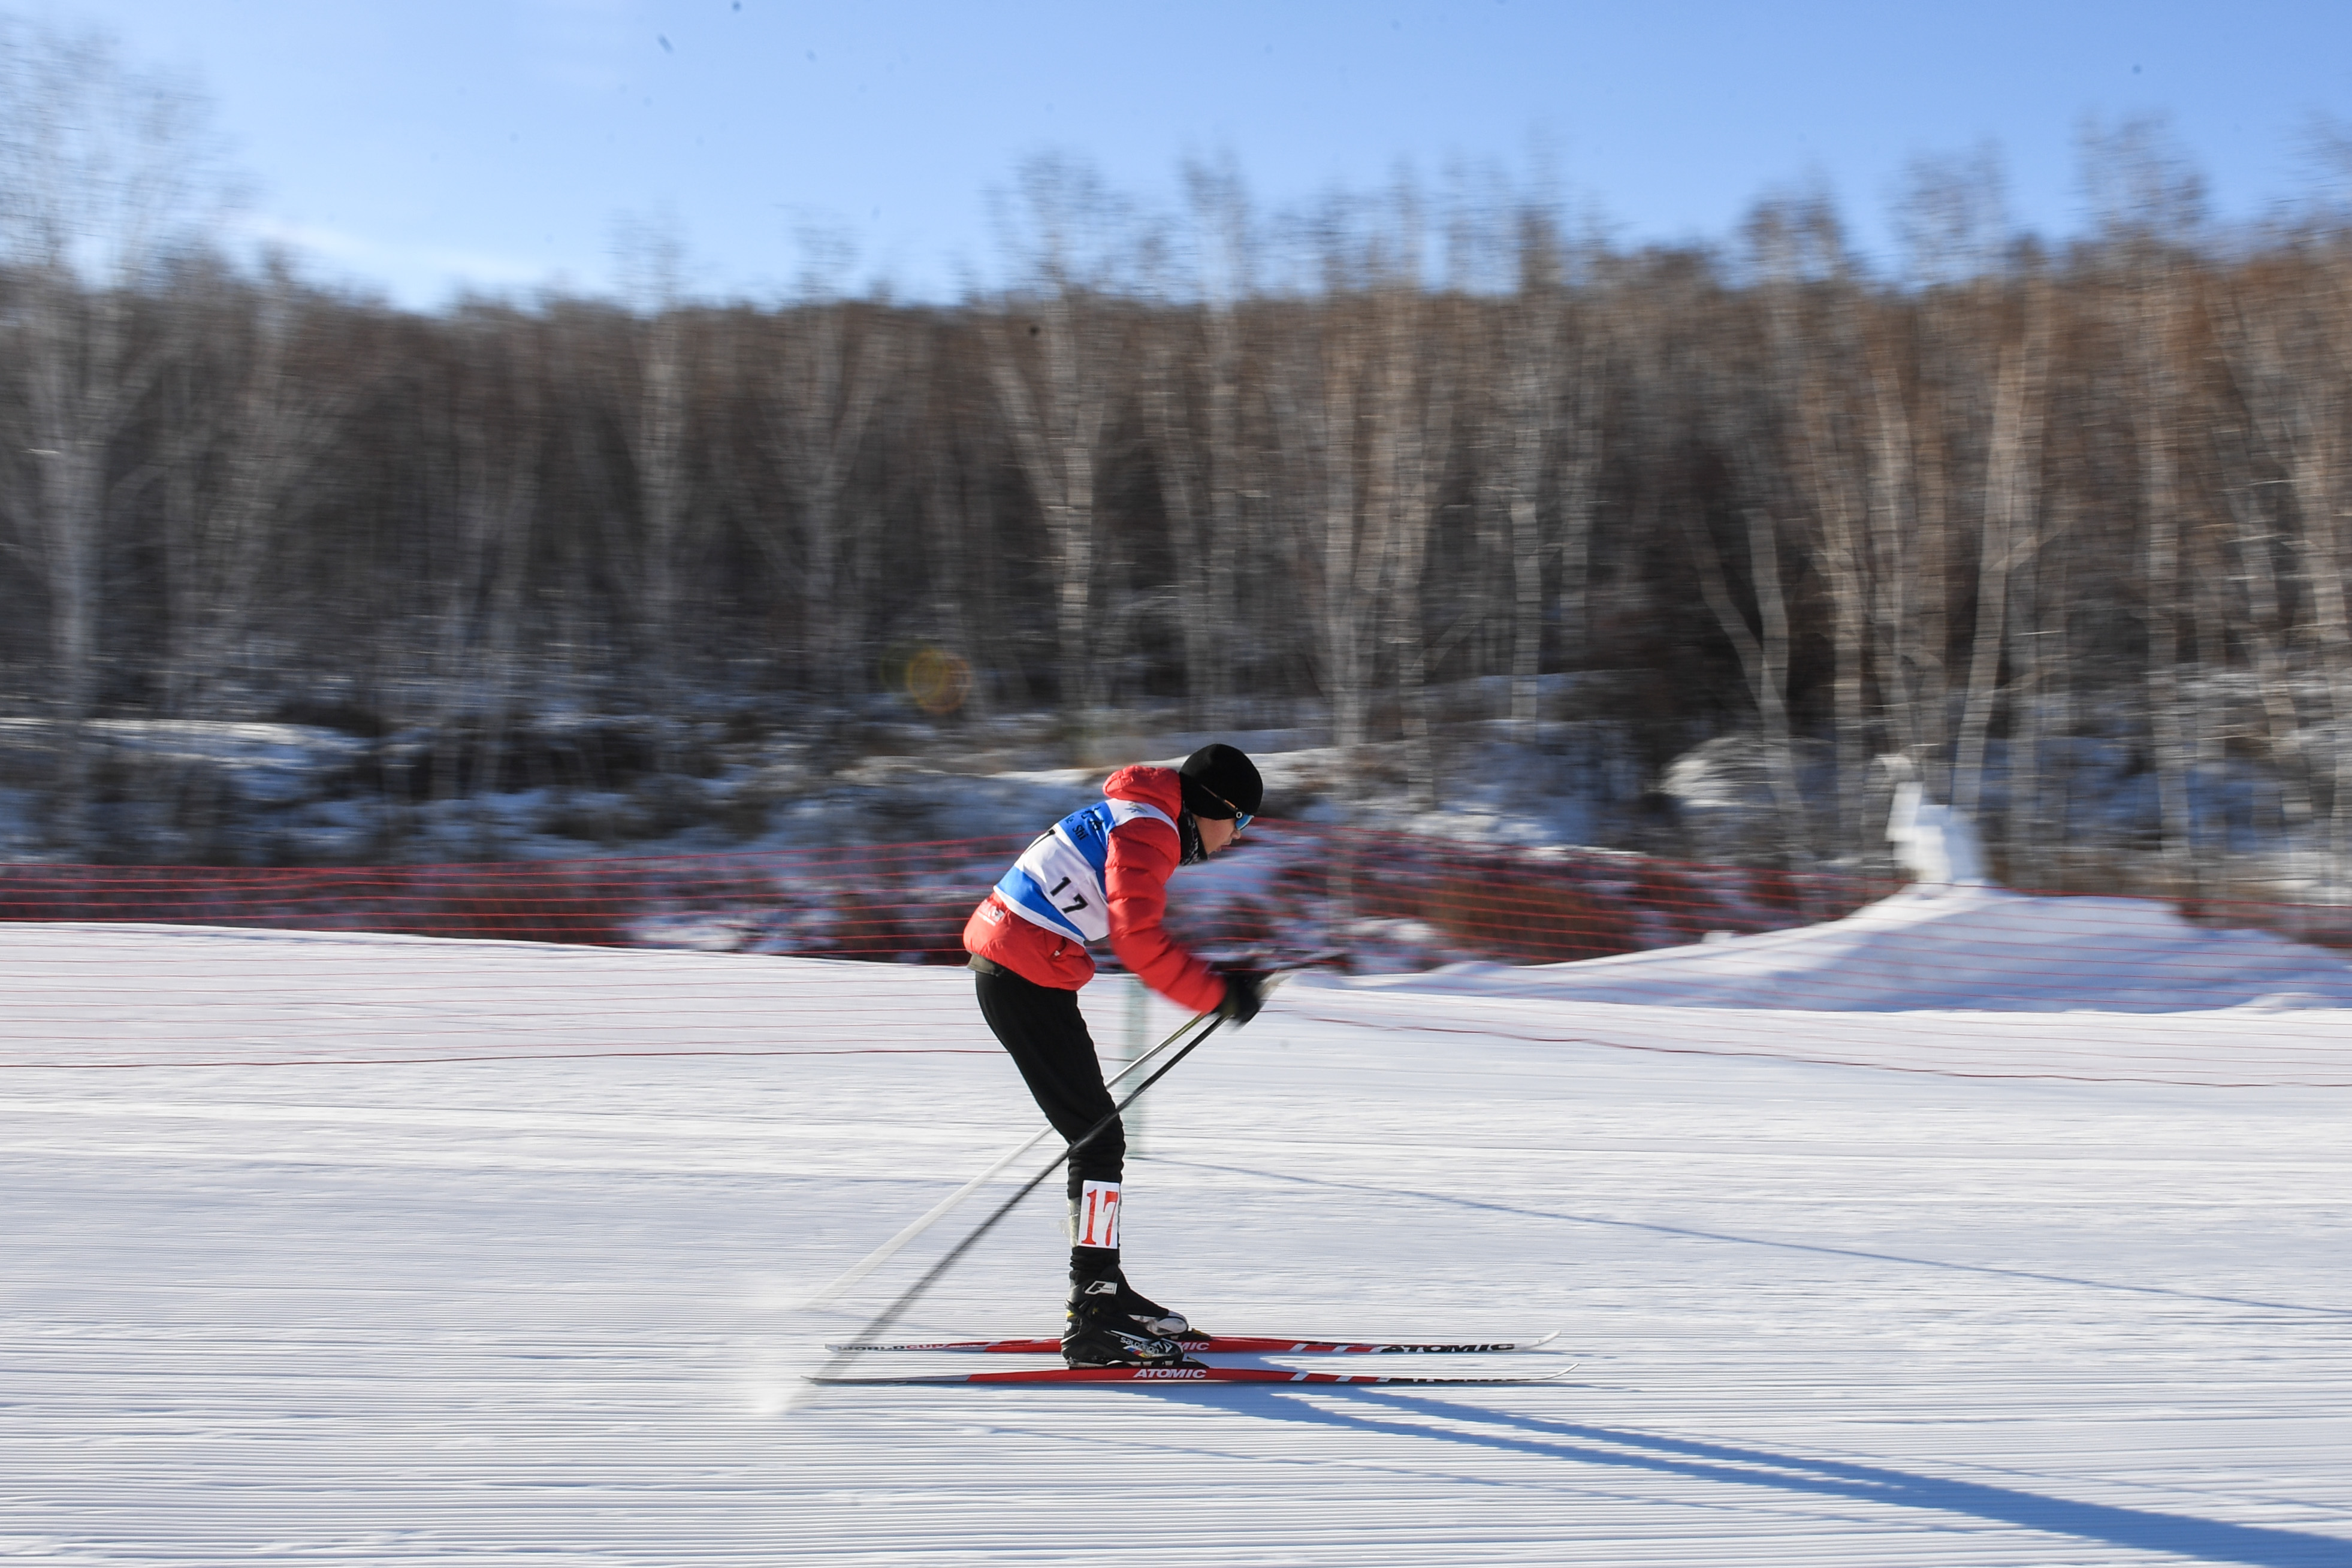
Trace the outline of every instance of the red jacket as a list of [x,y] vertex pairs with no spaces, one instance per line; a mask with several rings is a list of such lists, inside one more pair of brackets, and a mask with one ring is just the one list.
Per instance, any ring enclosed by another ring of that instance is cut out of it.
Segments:
[[[1206,963],[1181,947],[1164,929],[1167,880],[1181,861],[1178,831],[1160,821],[1139,815],[1111,828],[1103,872],[1110,948],[1124,967],[1169,1000],[1195,1012],[1213,1010],[1224,1000],[1225,983]],[[1094,977],[1096,963],[1083,942],[1034,923],[1013,912],[1001,894],[992,891],[972,914],[962,935],[965,949],[1041,986],[1076,990]],[[1113,773],[1103,789],[1108,800],[1141,802],[1177,821],[1182,810],[1179,774],[1170,768],[1134,765]]]

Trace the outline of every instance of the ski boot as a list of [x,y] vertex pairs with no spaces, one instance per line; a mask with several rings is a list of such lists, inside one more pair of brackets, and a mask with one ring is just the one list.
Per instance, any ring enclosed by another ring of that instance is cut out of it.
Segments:
[[1105,1281],[1114,1285],[1108,1320],[1123,1328],[1130,1325],[1153,1338],[1180,1338],[1192,1328],[1184,1315],[1167,1309],[1135,1290],[1126,1280],[1119,1262],[1118,1237],[1121,1199],[1120,1183],[1086,1179],[1071,1194],[1070,1223],[1073,1313],[1082,1294],[1092,1297],[1106,1294]]
[[1143,1333],[1115,1309],[1117,1282],[1106,1280],[1079,1287],[1073,1299],[1061,1344],[1065,1364],[1073,1368],[1096,1367],[1177,1366],[1190,1364],[1182,1346],[1174,1340]]
[[1065,1364],[1072,1367],[1129,1366],[1173,1366],[1188,1364],[1183,1345],[1154,1325],[1173,1322],[1176,1333],[1183,1333],[1184,1320],[1134,1292],[1122,1277],[1115,1250],[1074,1248],[1069,1303],[1062,1347]]
[[1116,1317],[1129,1321],[1141,1332],[1158,1337],[1178,1340],[1191,1333],[1190,1322],[1184,1315],[1161,1306],[1137,1291],[1114,1264],[1116,1292],[1112,1299],[1111,1309]]

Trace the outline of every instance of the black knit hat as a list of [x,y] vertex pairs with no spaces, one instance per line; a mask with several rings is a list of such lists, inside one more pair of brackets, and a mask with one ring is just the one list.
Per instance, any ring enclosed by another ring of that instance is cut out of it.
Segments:
[[1263,799],[1263,781],[1257,769],[1246,755],[1229,745],[1215,742],[1194,752],[1180,766],[1183,808],[1196,817],[1222,820],[1258,813]]

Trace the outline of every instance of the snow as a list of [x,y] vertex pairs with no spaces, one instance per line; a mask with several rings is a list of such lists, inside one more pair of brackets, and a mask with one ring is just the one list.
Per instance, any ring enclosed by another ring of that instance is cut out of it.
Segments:
[[[1881,877],[1893,866],[1877,843],[1843,841],[1833,803],[1876,817],[1910,765],[1882,758],[1841,795],[1834,747],[1801,737],[1790,758],[1810,819],[1796,846],[1769,749],[1757,735],[1664,724],[1621,674],[1545,676],[1541,720],[1506,720],[1509,682],[1481,678],[1433,690],[1430,710],[1445,717],[1426,779],[1404,740],[1334,747],[1328,716],[1311,701],[1251,702],[1246,719],[1205,731],[1176,704],[929,716],[896,693],[824,710],[730,691],[706,693],[660,715],[551,707],[491,722],[458,715],[376,733],[387,719],[331,697],[282,710],[319,723],[108,718],[83,727],[100,792],[71,848],[46,804],[63,730],[51,719],[0,716],[0,861],[273,866],[697,855],[1030,834],[1092,800],[1116,766],[1179,758],[1211,739],[1242,746],[1262,767],[1270,819],[1523,850],[1610,850],[1719,864],[1806,865]],[[1989,741],[1979,812],[2009,881],[2042,886],[2150,891],[2178,886],[2182,866],[2153,847],[2164,838],[2144,740],[2114,715],[2070,718],[2038,746],[2038,783],[2013,800],[2006,741]],[[2207,894],[2319,904],[2352,899],[2320,825],[2299,832],[2271,760],[2232,752],[2187,779],[2198,880]],[[421,689],[390,705],[413,716],[438,710]],[[2300,753],[2323,761],[2333,741],[2307,728]],[[2217,683],[2208,695],[2224,707],[2245,696]],[[2013,839],[2027,820],[2044,823],[2024,850]],[[1921,880],[1969,880],[1930,870]]]
[[[1528,973],[1524,993],[1472,974],[1296,981],[1251,1028],[1219,1032],[1153,1093],[1127,1213],[1129,1260],[1141,1287],[1228,1331],[1501,1337],[1559,1329],[1577,1370],[1540,1389],[836,1390],[793,1409],[799,1374],[928,1259],[919,1247],[836,1313],[799,1304],[887,1233],[1034,1130],[1036,1116],[953,971],[750,956],[130,926],[0,925],[0,1553],[58,1563],[1072,1563],[2346,1564],[2352,1548],[2352,1263],[2347,1263],[2352,1037],[2337,1003],[2274,1012],[2210,999],[2294,983],[2258,944],[2222,943],[2196,1001],[2173,1013],[2033,1011],[2035,971],[1964,1010],[1865,1011],[1726,1005],[1694,963],[1738,996],[1761,955],[1862,940],[1926,944],[1980,929],[1898,906],[1886,927],[1710,944],[1675,954],[1682,1006],[1595,1001],[1564,977],[1643,972],[1625,959]],[[922,1335],[1053,1330],[1061,1245],[1055,1206],[1032,1201],[900,1325]],[[1124,981],[1087,993],[1106,1052],[1135,1037]],[[2032,914],[1970,889],[1954,905],[1997,924]],[[2123,923],[2099,930],[2173,944],[2212,934]]]
[[1920,883],[1978,884],[1988,883],[1985,852],[1973,821],[1949,805],[1926,802],[1921,784],[1907,779],[1895,788],[1885,836],[1895,850],[1897,862]]
[[[93,719],[86,725],[87,739],[127,757],[149,762],[213,768],[254,805],[273,810],[310,799],[320,772],[348,767],[364,756],[368,745],[360,738],[313,727],[255,722],[175,720]],[[56,727],[44,719],[0,718],[0,746],[54,743]]]
[[1464,965],[1412,982],[1421,988],[1593,1002],[1817,1011],[1954,1009],[2006,1011],[2165,1013],[2239,1008],[2274,1010],[2352,1006],[2352,967],[2329,951],[2260,931],[2209,929],[2189,924],[2168,905],[2147,900],[2034,896],[1982,885],[1915,884],[1838,921],[1575,963],[1516,968],[1488,964]]

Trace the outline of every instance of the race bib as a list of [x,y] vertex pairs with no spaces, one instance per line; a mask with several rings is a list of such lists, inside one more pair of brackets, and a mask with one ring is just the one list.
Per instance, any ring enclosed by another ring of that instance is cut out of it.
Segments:
[[1106,939],[1110,930],[1104,881],[1113,828],[1144,817],[1175,827],[1166,813],[1149,804],[1122,800],[1108,800],[1071,814],[1030,844],[999,883],[996,890],[1009,908],[1032,923],[1087,944]]
[[1118,1249],[1119,1183],[1085,1181],[1076,1211],[1074,1245],[1086,1248]]

